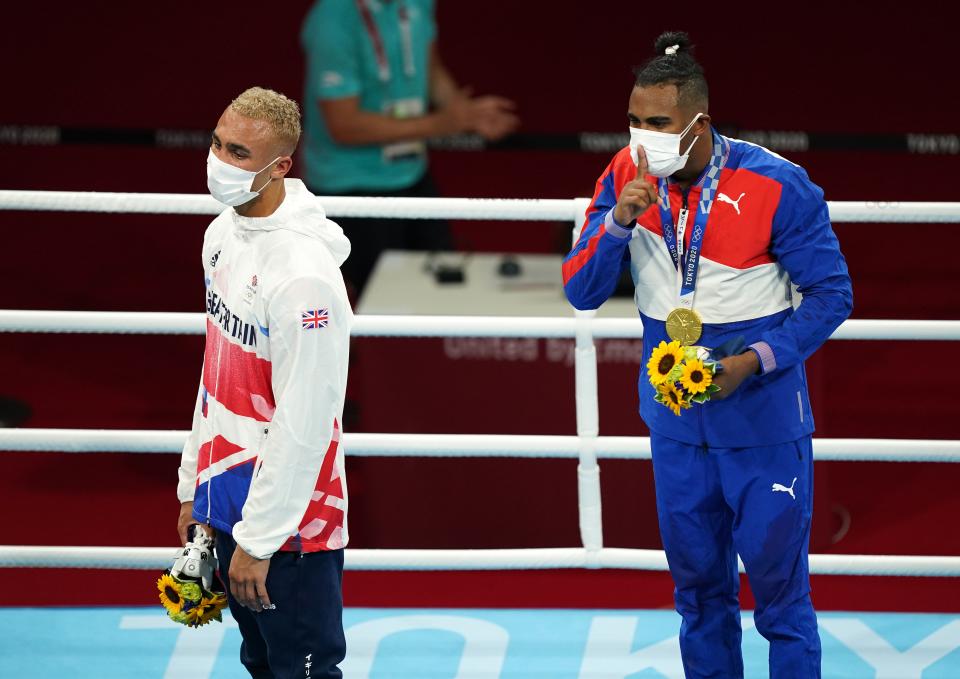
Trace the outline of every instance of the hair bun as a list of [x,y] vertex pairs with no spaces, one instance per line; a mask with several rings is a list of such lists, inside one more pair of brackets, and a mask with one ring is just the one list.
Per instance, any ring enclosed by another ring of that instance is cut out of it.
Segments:
[[692,52],[692,45],[689,36],[686,32],[672,31],[674,32],[664,32],[658,37],[655,43],[655,55],[658,56],[679,54]]

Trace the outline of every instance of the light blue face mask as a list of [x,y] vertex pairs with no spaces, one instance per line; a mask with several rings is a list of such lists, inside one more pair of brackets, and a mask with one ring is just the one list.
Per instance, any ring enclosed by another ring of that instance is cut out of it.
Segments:
[[694,138],[684,153],[680,153],[681,140],[703,114],[699,112],[680,134],[667,133],[630,127],[630,148],[631,156],[635,164],[639,163],[637,147],[642,146],[647,159],[648,171],[651,175],[658,177],[667,177],[682,169],[686,165],[690,151],[699,137]]
[[212,149],[208,152],[207,165],[207,182],[208,190],[215,199],[228,206],[234,207],[242,205],[259,196],[261,191],[272,181],[269,177],[265,183],[257,189],[253,189],[252,184],[256,176],[278,161],[281,157],[276,158],[258,171],[248,171],[225,162],[216,157]]

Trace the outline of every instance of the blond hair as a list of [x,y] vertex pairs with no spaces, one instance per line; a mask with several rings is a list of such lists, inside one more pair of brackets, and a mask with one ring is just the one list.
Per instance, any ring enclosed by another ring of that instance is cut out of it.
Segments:
[[287,153],[292,153],[297,146],[301,133],[301,114],[297,102],[275,91],[259,87],[252,87],[243,92],[231,102],[230,107],[234,112],[248,118],[268,122]]

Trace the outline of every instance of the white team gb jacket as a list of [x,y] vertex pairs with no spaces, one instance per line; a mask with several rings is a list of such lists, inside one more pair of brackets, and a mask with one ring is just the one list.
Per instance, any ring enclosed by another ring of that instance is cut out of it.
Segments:
[[228,207],[207,228],[202,251],[206,290],[206,341],[203,372],[190,434],[184,447],[179,470],[178,496],[181,502],[194,501],[193,518],[232,534],[237,543],[252,556],[265,559],[278,550],[310,552],[343,548],[347,542],[347,498],[340,424],[344,404],[352,313],[339,267],[350,253],[350,244],[338,225],[327,219],[318,199],[298,179],[285,179],[286,197],[275,213],[265,218],[247,218]]

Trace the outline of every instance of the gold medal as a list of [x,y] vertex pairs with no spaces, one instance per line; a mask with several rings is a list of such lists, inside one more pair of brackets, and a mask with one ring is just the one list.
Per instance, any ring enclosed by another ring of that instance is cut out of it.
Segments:
[[692,346],[702,335],[702,321],[700,317],[694,310],[686,308],[676,308],[670,312],[666,320],[666,329],[669,336],[672,340],[678,341],[685,346]]

